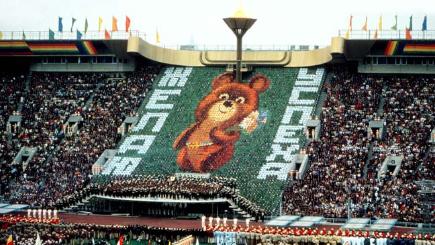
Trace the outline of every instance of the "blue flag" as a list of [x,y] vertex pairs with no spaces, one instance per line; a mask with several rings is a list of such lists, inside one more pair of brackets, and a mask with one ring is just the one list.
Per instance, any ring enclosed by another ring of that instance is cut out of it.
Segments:
[[71,32],[73,32],[73,28],[76,21],[75,17],[74,19],[73,17],[72,19]]
[[82,33],[81,32],[77,30],[77,40],[81,40],[82,36]]
[[49,40],[54,40],[55,33],[53,33],[55,32],[50,29],[49,30]]
[[411,14],[409,22],[409,26],[408,28],[411,32],[413,28],[413,17]]
[[422,24],[422,31],[427,31],[427,16],[425,16]]
[[58,17],[58,32],[63,32],[63,30],[62,17]]

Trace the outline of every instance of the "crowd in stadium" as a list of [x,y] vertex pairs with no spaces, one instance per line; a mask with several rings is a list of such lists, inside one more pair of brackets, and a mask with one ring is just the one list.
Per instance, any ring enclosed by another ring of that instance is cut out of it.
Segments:
[[[343,70],[335,71],[329,83],[324,84],[327,95],[321,115],[322,127],[321,140],[310,143],[307,148],[311,166],[303,180],[294,181],[286,191],[284,197],[284,208],[288,214],[319,215],[330,217],[347,217],[347,206],[351,207],[352,217],[382,217],[397,218],[401,220],[419,222],[423,220],[421,204],[414,179],[423,178],[434,179],[433,164],[428,156],[428,142],[431,130],[434,126],[435,101],[433,93],[435,84],[434,78],[420,77],[383,77],[371,75],[360,75]],[[405,156],[400,172],[396,177],[389,172],[378,178],[377,171],[388,153],[402,154]],[[385,118],[387,132],[383,140],[368,136],[368,123],[377,118]],[[370,162],[369,152],[373,148],[373,155]],[[379,104],[383,96],[384,105]]]
[[17,177],[19,175],[17,163],[12,163],[15,156],[19,149],[19,145],[11,143],[10,139],[5,132],[9,116],[12,115],[16,115],[18,107],[23,97],[26,77],[24,73],[10,73],[2,72],[0,75],[0,98],[2,98],[0,101],[0,174],[0,193],[5,193],[9,188],[9,179]]
[[[107,79],[109,74],[84,74],[34,73],[30,82],[31,90],[23,94],[23,106],[21,111],[17,113],[23,116],[21,129],[12,135],[12,143],[2,141],[2,147],[14,146],[17,150],[8,154],[16,155],[21,146],[37,147],[37,153],[31,160],[25,169],[2,155],[2,164],[8,162],[10,167],[5,169],[2,175],[2,183],[9,187],[9,192],[7,187],[1,192],[13,202],[27,203],[33,206],[53,206],[60,197],[83,187],[89,180],[92,165],[104,150],[114,148],[120,138],[116,131],[126,116],[133,115],[147,93],[151,88],[152,83],[159,71],[159,67],[153,66],[144,68],[121,79]],[[63,126],[71,115],[81,116],[83,120],[76,134],[67,137],[64,132]],[[7,138],[6,134],[2,134],[2,138]]]

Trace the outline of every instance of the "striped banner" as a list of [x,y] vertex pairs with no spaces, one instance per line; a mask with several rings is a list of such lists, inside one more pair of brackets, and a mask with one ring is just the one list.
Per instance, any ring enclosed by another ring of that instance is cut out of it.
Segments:
[[398,47],[398,43],[399,45],[398,41],[389,41],[387,44],[387,46],[384,53],[387,56],[391,56],[396,54]]
[[435,44],[433,43],[429,44],[406,44],[404,47],[403,52],[406,53],[411,54],[409,53],[416,54],[414,53],[423,54],[435,54]]
[[80,53],[75,43],[29,43],[29,47],[32,52],[35,53],[61,53],[76,54]]
[[[96,45],[93,41],[88,40],[84,41],[67,42],[57,41],[52,42],[28,41],[0,41],[0,56],[11,55],[40,55],[44,54],[51,55],[72,55],[78,54],[85,55],[95,55],[99,54],[99,52],[95,45]],[[107,48],[108,47],[102,47],[101,44],[97,44],[98,47],[104,51],[99,51],[105,53]]]

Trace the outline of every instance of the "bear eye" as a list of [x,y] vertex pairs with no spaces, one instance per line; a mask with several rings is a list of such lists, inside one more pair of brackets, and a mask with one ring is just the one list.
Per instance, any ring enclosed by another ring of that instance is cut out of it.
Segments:
[[224,100],[228,100],[230,96],[228,95],[230,94],[224,93],[220,95],[219,94],[219,99]]
[[245,102],[245,98],[243,97],[239,97],[237,98],[236,98],[235,102],[240,103],[238,104],[243,104]]

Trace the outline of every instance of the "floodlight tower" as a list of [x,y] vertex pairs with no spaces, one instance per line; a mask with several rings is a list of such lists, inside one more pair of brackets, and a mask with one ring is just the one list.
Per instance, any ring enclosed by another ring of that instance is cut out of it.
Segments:
[[236,81],[237,81],[241,82],[242,78],[241,73],[242,51],[242,39],[244,35],[252,26],[255,23],[256,19],[251,18],[247,17],[242,7],[240,6],[239,11],[238,9],[232,17],[224,18],[223,20],[236,36],[237,40],[237,44],[236,69]]

